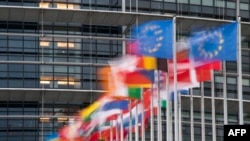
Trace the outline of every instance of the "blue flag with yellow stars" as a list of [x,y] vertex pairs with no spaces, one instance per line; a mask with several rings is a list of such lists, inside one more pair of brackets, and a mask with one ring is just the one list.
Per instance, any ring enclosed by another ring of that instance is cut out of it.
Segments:
[[169,59],[173,57],[173,51],[172,47],[173,43],[173,20],[158,20],[156,21],[152,21],[144,23],[133,28],[133,35],[135,38],[136,45],[135,46],[134,45],[132,50],[133,50],[132,54],[147,56],[152,56],[152,57]]
[[189,38],[188,41],[191,51],[190,52],[190,56],[194,58],[196,60],[209,60],[230,61],[236,61],[237,59],[237,24],[235,21],[234,23],[226,24],[216,27],[201,31],[193,33],[192,34]]

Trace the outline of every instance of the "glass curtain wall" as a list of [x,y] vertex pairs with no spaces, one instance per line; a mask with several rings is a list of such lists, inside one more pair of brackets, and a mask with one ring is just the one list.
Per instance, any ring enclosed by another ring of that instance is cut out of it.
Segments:
[[[99,67],[97,64],[106,64],[109,59],[122,56],[122,42],[118,40],[106,40],[82,38],[87,36],[116,37],[122,37],[122,28],[119,26],[83,25],[79,23],[57,23],[41,21],[38,23],[23,21],[0,21],[0,89],[24,88],[28,89],[45,89],[88,90],[101,90],[100,84],[101,80],[98,79],[96,74]],[[213,140],[213,133],[216,133],[216,141],[223,141],[223,126],[227,117],[227,124],[239,124],[239,106],[237,84],[237,62],[224,62],[223,71],[218,71],[214,72],[213,82],[204,82],[202,87],[190,90],[190,95],[181,95],[181,118],[183,141],[200,140],[205,137],[206,141]],[[27,141],[42,140],[44,136],[58,130],[61,127],[67,124],[71,116],[79,110],[86,106],[85,103],[80,104],[62,103],[46,103],[46,98],[42,101],[25,101],[21,99],[13,101],[11,99],[7,101],[1,101],[0,106],[0,140],[15,141],[13,140]],[[208,0],[126,0],[126,12],[152,13],[157,14],[174,14],[178,15],[230,20],[235,20],[236,1]],[[122,7],[122,0],[23,0],[19,1],[7,0],[0,0],[0,6],[19,6],[23,8],[31,7],[40,8],[45,11],[47,8],[69,10],[94,10],[121,11]],[[250,106],[250,76],[249,72],[250,56],[250,45],[248,40],[242,40],[242,68],[243,108],[243,112],[244,124],[250,124],[250,113],[249,108],[244,108]],[[249,22],[249,0],[240,0],[240,13],[243,22]],[[177,39],[187,36],[192,29],[182,30],[186,22],[180,22],[177,26]],[[165,109],[162,109],[162,131],[164,136],[166,129],[166,116]],[[157,119],[155,116],[155,125],[154,129],[157,129]],[[157,131],[154,131],[154,137],[157,138]],[[150,126],[148,125],[147,131],[149,136]],[[49,116],[52,118],[44,118],[44,116]],[[204,105],[204,111],[200,108]],[[147,141],[151,137],[147,136]],[[214,89],[210,88],[214,85]],[[165,140],[166,136],[162,138]]]

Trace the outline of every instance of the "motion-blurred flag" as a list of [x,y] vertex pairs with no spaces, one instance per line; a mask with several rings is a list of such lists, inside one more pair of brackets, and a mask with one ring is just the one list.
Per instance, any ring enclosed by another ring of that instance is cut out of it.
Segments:
[[102,111],[106,111],[114,109],[127,110],[128,110],[128,108],[129,100],[124,100],[126,99],[122,100],[123,99],[119,100],[121,99],[116,100],[114,99],[115,100],[106,103],[99,109]]
[[138,56],[139,60],[137,66],[137,67],[141,69],[152,70],[159,70],[167,72],[168,69],[167,64],[167,59],[158,58],[149,56]]
[[47,138],[44,140],[49,141],[60,141],[60,139],[57,133],[52,134],[45,137]]
[[190,56],[194,58],[196,60],[214,60],[231,61],[235,61],[237,58],[237,23],[235,22],[233,23],[227,24],[209,29],[193,33],[189,39],[188,40],[189,44],[191,48]]
[[138,26],[133,28],[133,35],[135,38],[135,40],[131,45],[129,50],[134,52],[132,53],[134,54],[146,56],[151,56],[159,58],[172,58],[173,56],[172,46],[173,42],[173,35],[172,37],[173,30],[173,20],[160,20],[156,21],[152,21],[144,23]]
[[119,73],[122,75],[124,84],[125,84],[130,87],[136,87],[147,88],[151,88],[153,83],[154,83],[155,76],[154,75],[154,71],[148,70],[138,70],[136,71],[131,72],[127,72]]

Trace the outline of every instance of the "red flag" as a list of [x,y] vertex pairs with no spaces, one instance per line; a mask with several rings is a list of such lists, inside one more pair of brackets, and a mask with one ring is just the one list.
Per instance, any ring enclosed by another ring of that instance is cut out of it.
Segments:
[[122,75],[124,79],[124,83],[131,87],[140,87],[151,88],[152,86],[153,81],[154,83],[154,71],[141,70],[130,72],[123,72],[119,74]]

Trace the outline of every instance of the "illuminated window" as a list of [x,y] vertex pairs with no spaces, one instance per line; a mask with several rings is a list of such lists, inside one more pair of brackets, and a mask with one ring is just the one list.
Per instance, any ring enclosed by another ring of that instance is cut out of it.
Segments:
[[49,8],[50,7],[50,3],[48,2],[40,2],[39,5],[39,7],[44,8]]
[[60,48],[65,48],[69,47],[70,48],[74,48],[74,46],[75,48],[74,43],[61,42],[57,42],[57,47]]
[[75,47],[74,43],[68,43],[68,47],[70,48],[74,48]]
[[42,80],[41,79],[40,84],[50,84],[50,81],[46,81]]
[[72,4],[68,4],[68,9],[75,9],[75,6]]
[[65,42],[57,42],[57,46],[60,48],[67,48],[67,43]]
[[57,8],[63,9],[67,9],[67,5],[63,3],[57,3],[56,6],[57,4]]
[[50,120],[50,118],[48,117],[41,117],[40,120],[40,122],[49,122]]
[[58,117],[57,120],[59,122],[64,122],[68,121],[68,118],[66,117]]
[[41,76],[40,79],[40,84],[45,85],[50,85],[53,78],[50,76]]
[[50,46],[50,42],[48,41],[40,41],[40,46],[43,47],[49,47]]

